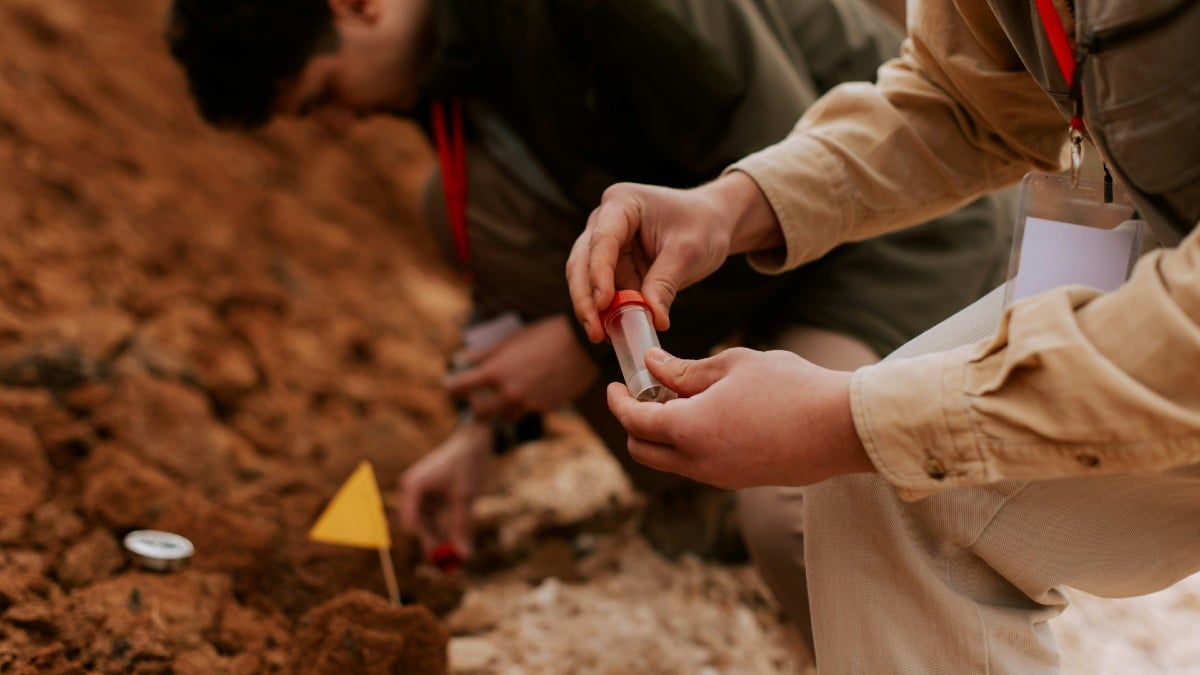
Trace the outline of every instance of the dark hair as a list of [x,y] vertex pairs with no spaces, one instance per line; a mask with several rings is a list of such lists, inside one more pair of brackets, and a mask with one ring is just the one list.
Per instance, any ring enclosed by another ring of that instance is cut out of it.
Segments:
[[167,39],[172,54],[185,70],[191,91],[204,118],[213,125],[225,128],[252,129],[268,123],[282,83],[300,74],[311,57],[319,50],[336,43],[332,12],[326,0],[174,0],[168,22]]

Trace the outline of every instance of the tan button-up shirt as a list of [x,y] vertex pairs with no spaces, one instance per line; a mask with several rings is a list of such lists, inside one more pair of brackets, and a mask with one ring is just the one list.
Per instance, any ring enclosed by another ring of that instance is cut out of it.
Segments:
[[[1125,286],[1107,295],[1076,287],[1049,292],[1010,307],[993,339],[941,353],[859,369],[852,381],[851,403],[858,433],[878,470],[910,499],[946,488],[1009,479],[1043,479],[1078,475],[1161,469],[1200,462],[1200,230],[1195,230],[1176,248],[1147,254]],[[764,272],[788,269],[819,257],[841,242],[866,238],[927,220],[979,194],[1014,182],[1030,169],[1059,170],[1066,136],[1066,121],[1027,72],[985,2],[918,2],[902,57],[881,68],[877,85],[845,84],[811,107],[787,139],[734,165],[756,180],[780,220],[787,249],[759,253],[752,259]]]

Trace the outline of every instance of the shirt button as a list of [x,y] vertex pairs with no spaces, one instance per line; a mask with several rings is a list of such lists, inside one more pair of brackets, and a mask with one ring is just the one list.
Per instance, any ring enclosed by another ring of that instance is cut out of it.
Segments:
[[928,476],[939,481],[943,480],[946,476],[946,470],[941,460],[934,457],[929,457],[924,464],[924,468]]

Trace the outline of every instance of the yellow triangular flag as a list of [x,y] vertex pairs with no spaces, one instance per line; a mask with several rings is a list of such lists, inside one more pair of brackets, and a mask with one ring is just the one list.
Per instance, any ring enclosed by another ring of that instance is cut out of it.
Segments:
[[363,461],[337,492],[308,534],[311,540],[326,543],[374,549],[389,549],[391,544],[385,513],[372,466],[369,462]]

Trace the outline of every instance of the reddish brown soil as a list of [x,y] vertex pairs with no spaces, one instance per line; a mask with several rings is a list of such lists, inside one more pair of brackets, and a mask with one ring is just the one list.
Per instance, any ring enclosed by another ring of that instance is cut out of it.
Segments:
[[[347,141],[333,141],[308,124],[284,124],[247,138],[218,133],[200,123],[160,38],[164,1],[7,0],[0,5],[0,672],[443,672],[446,634],[429,612],[387,606],[376,552],[307,543],[306,530],[341,481],[366,457],[385,484],[448,431],[453,415],[438,383],[465,301],[448,273],[431,262],[433,248],[413,216],[414,196],[430,165],[428,151],[413,128],[397,121],[374,122]],[[198,551],[189,570],[166,575],[133,570],[119,544],[122,535],[133,528],[164,528],[190,537]],[[415,575],[412,543],[397,532],[396,558],[403,593],[445,611],[457,601],[457,587],[426,569]]]

